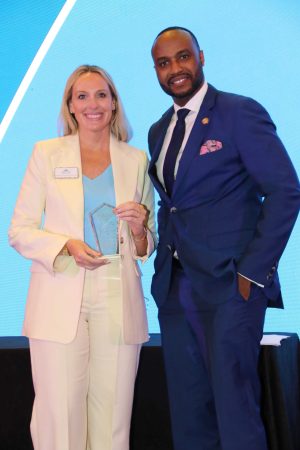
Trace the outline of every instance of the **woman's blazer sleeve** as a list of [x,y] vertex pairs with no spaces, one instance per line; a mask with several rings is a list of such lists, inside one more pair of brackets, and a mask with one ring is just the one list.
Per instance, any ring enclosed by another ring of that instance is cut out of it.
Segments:
[[146,153],[142,152],[141,151],[142,159],[140,166],[140,174],[139,181],[142,185],[142,197],[140,203],[146,207],[149,212],[149,215],[147,225],[147,242],[148,242],[146,255],[142,256],[142,257],[137,255],[135,247],[133,237],[132,240],[134,257],[144,262],[148,259],[149,256],[153,253],[157,246],[157,239],[155,221],[155,212],[154,191],[153,186],[148,174],[148,169],[149,161]]
[[8,234],[10,245],[16,249],[22,256],[42,264],[49,272],[53,272],[53,265],[56,257],[67,241],[71,237],[61,234],[54,233],[41,228],[46,202],[47,175],[51,169],[46,150],[41,143],[37,143],[34,148],[21,187],[11,222]]

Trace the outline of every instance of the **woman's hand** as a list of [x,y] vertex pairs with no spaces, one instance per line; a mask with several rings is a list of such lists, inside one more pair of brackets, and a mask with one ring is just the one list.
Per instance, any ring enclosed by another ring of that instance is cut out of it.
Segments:
[[114,211],[118,219],[122,220],[127,222],[130,228],[138,256],[142,256],[146,255],[148,242],[147,241],[147,234],[145,228],[147,224],[148,220],[149,212],[146,207],[136,202],[131,201],[122,204],[116,207]]
[[119,220],[123,220],[127,222],[129,226],[133,236],[140,237],[145,236],[145,227],[147,224],[149,213],[145,206],[133,201],[129,201],[120,205],[116,207],[114,211]]
[[85,243],[83,241],[74,239],[69,239],[65,245],[70,255],[74,257],[75,261],[78,266],[89,270],[93,270],[99,267],[104,265],[109,264],[109,260],[103,259],[99,259],[102,255],[101,253],[96,251],[91,248]]

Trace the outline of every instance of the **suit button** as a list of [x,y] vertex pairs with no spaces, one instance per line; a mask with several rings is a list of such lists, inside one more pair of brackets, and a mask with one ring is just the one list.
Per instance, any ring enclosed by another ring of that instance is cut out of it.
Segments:
[[120,244],[123,244],[124,242],[124,238],[122,236],[120,239]]
[[269,274],[267,276],[267,280],[269,280],[273,277],[275,272],[276,272],[276,268],[274,265],[270,270]]
[[172,251],[172,249],[171,245],[168,244],[166,247],[167,247],[169,251]]
[[171,213],[176,213],[177,212],[177,208],[175,207],[171,207],[170,210]]

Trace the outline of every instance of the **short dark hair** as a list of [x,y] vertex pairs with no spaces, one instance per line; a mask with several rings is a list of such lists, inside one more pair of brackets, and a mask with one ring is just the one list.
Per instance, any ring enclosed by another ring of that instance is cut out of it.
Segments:
[[198,50],[200,50],[200,46],[196,37],[193,33],[193,32],[186,28],[178,26],[172,26],[162,30],[156,37],[154,43],[158,38],[158,37],[165,33],[166,32],[174,30],[181,30],[186,32],[190,35]]

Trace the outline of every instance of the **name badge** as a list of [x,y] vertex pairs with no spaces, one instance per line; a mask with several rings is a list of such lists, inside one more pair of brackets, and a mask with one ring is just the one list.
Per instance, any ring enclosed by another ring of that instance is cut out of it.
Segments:
[[60,179],[69,179],[78,178],[79,174],[78,168],[76,167],[56,167],[54,170],[54,177]]

